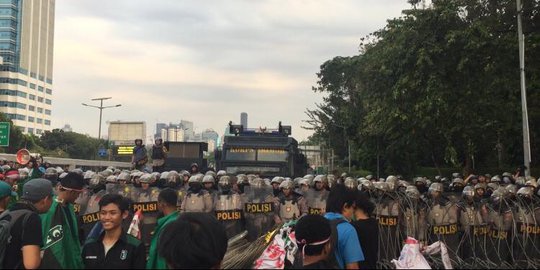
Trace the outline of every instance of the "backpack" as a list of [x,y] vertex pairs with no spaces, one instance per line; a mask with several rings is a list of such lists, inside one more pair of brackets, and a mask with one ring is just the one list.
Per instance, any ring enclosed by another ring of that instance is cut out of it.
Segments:
[[23,231],[22,233],[24,234],[24,228],[30,216],[29,213],[33,212],[29,210],[25,210],[22,209],[20,210],[11,211],[7,210],[0,215],[0,269],[3,269],[5,253],[7,249],[7,247],[11,242],[11,228],[20,217],[24,216],[22,225]]
[[[339,264],[337,260],[335,255],[335,251],[337,248],[338,237],[337,226],[342,223],[347,222],[346,220],[340,218],[340,219],[329,220],[331,229],[331,235],[330,239],[331,245],[331,249],[328,256],[326,260],[326,266],[331,269],[340,269]],[[292,268],[299,269],[303,268],[303,261],[301,249],[298,249],[295,255],[295,260]]]
[[336,257],[335,251],[337,250],[338,240],[338,235],[337,226],[342,223],[347,222],[347,221],[341,218],[338,219],[330,220],[331,230],[331,240],[332,244],[331,246],[332,248],[327,259],[328,265],[330,267],[334,269],[340,269],[340,267]]

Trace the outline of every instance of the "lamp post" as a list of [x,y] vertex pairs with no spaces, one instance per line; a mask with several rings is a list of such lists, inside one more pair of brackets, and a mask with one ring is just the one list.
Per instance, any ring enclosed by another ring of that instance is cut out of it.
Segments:
[[526,94],[525,71],[525,59],[524,36],[522,28],[522,17],[523,7],[520,0],[516,0],[517,9],[518,31],[519,57],[520,67],[520,78],[521,94],[522,116],[523,146],[524,152],[524,156],[525,176],[530,176],[530,163],[531,159],[530,148],[530,140],[528,119],[527,104]]
[[103,109],[118,107],[122,106],[119,104],[111,106],[103,106],[103,101],[106,100],[111,99],[111,97],[103,97],[101,98],[95,98],[90,100],[95,101],[100,101],[100,106],[91,105],[84,103],[81,104],[84,106],[96,108],[100,110],[99,124],[98,139],[99,140],[101,139],[101,135],[102,117],[102,113]]

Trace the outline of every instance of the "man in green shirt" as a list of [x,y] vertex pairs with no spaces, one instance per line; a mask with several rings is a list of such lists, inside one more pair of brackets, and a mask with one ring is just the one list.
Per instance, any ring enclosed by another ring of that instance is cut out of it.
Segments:
[[84,267],[81,256],[81,248],[79,240],[77,218],[74,212],[73,204],[83,190],[84,182],[83,176],[75,172],[69,172],[61,181],[57,187],[57,195],[54,199],[52,205],[47,213],[41,215],[44,244],[42,249],[43,255],[41,267],[51,269],[81,269]]
[[149,251],[149,258],[146,267],[148,269],[167,269],[167,265],[166,261],[162,257],[158,255],[158,241],[161,234],[166,225],[176,220],[178,216],[177,207],[177,192],[170,188],[166,188],[159,193],[158,200],[158,207],[159,211],[163,213],[163,217],[157,220],[157,225],[154,232],[151,243]]

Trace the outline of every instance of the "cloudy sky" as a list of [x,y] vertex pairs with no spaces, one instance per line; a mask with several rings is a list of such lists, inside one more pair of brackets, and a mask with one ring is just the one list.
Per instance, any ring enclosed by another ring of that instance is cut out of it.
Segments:
[[246,1],[116,0],[56,0],[53,127],[61,127],[69,123],[75,131],[97,137],[99,110],[81,106],[83,102],[96,105],[90,99],[98,97],[112,97],[105,105],[123,104],[118,108],[103,110],[102,134],[106,135],[108,121],[146,121],[149,136],[155,133],[155,122],[178,123],[181,119],[194,121],[196,133],[210,127],[222,135],[228,121],[239,122],[240,112],[249,113],[249,127],[277,127],[278,120],[293,126],[293,136],[301,141],[312,133],[300,127],[306,118],[305,111],[323,98],[311,90],[317,80],[316,75],[322,63],[336,56],[357,55],[359,39],[367,34],[383,27],[388,19],[400,16],[402,10],[409,7],[406,0],[342,0]]

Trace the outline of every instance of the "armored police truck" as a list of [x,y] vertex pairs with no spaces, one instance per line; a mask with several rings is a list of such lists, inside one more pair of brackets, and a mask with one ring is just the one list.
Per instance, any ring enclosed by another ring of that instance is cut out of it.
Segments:
[[294,138],[290,137],[291,133],[291,126],[282,126],[280,121],[278,129],[268,129],[264,128],[254,129],[249,129],[245,128],[241,125],[234,125],[229,121],[229,129],[230,135],[223,138],[223,143],[222,150],[216,152],[216,161],[217,169],[224,170],[229,174],[255,174],[265,177],[279,176],[290,177],[300,177],[306,174],[307,166],[305,155],[301,154],[298,148],[298,143]]

